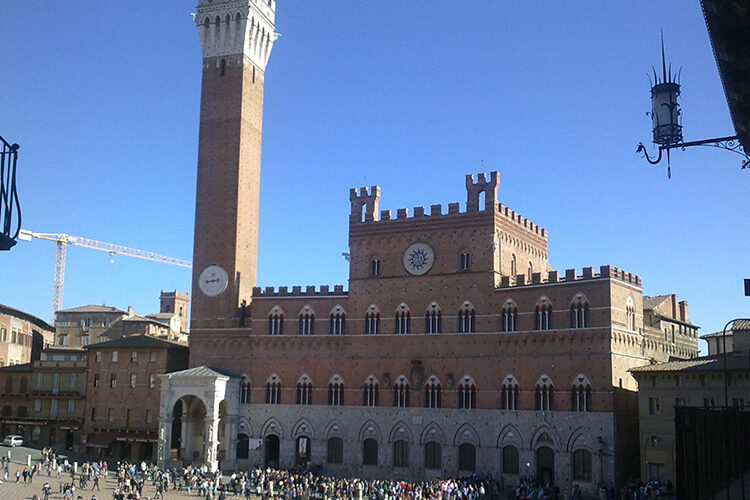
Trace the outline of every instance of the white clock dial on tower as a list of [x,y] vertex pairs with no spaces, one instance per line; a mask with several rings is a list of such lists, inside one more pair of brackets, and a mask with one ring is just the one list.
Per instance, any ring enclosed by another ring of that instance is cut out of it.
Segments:
[[209,297],[217,296],[226,290],[228,283],[228,276],[226,271],[221,267],[217,265],[210,265],[202,271],[199,277],[199,288],[203,294]]

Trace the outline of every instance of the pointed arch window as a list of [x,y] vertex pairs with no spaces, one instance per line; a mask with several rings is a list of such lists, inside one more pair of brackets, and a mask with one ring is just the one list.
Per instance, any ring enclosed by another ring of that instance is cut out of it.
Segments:
[[463,409],[476,409],[476,386],[474,381],[471,377],[467,375],[460,381],[458,388],[458,408]]
[[275,375],[273,375],[266,381],[266,398],[265,400],[266,404],[280,404],[281,382],[279,378]]
[[627,329],[632,331],[635,330],[635,310],[633,301],[632,297],[628,296],[626,307],[627,325]]
[[432,376],[427,382],[425,386],[425,408],[441,408],[441,385],[435,376]]
[[250,395],[251,387],[250,382],[247,378],[243,378],[240,384],[240,389],[239,400],[240,404],[250,404]]
[[378,310],[374,306],[370,306],[369,310],[365,315],[365,334],[378,334],[380,331],[380,314]]
[[399,308],[396,312],[395,319],[395,323],[394,334],[410,334],[410,312],[407,306],[402,303]]
[[536,409],[542,411],[552,411],[554,407],[554,387],[550,379],[546,375],[541,377],[536,386]]
[[551,329],[552,307],[549,301],[546,297],[542,297],[536,304],[535,313],[535,330],[547,330]]
[[329,332],[332,335],[343,335],[345,332],[345,313],[341,310],[340,306],[337,306],[336,310],[332,311],[330,315],[330,319]]
[[570,314],[570,328],[585,328],[589,326],[589,306],[588,302],[582,294],[578,294],[571,305]]
[[403,440],[399,440],[394,442],[393,447],[393,453],[394,459],[393,465],[396,467],[409,467],[408,452],[408,445],[407,441]]
[[511,270],[510,275],[515,278],[517,274],[517,260],[515,254],[513,254],[512,253],[510,265],[511,263]]
[[378,396],[379,386],[377,380],[374,376],[370,376],[363,385],[363,406],[372,407],[378,406]]
[[437,303],[433,302],[428,309],[426,313],[425,324],[425,333],[442,333],[442,316],[441,311]]
[[517,410],[518,397],[519,391],[519,386],[515,378],[511,375],[509,375],[502,384],[501,391],[501,408],[507,410]]
[[460,270],[464,271],[468,271],[470,268],[470,254],[467,252],[462,252],[460,255]]
[[467,300],[463,304],[459,310],[458,317],[458,329],[460,333],[472,333],[476,331],[476,317],[473,305]]
[[269,335],[279,335],[283,334],[283,330],[284,316],[282,312],[276,311],[269,314]]
[[441,469],[442,465],[442,451],[440,443],[435,441],[431,441],[426,444],[425,449],[425,469]]
[[591,385],[587,378],[581,374],[575,379],[572,387],[571,396],[572,396],[571,407],[572,411],[581,412],[586,412],[590,411],[591,407],[592,392]]
[[334,376],[331,380],[328,385],[328,406],[342,406],[344,403],[344,385],[343,380],[341,380],[339,376]]
[[372,277],[376,277],[380,276],[380,260],[378,259],[372,259],[370,263],[370,274]]
[[300,378],[297,384],[296,399],[296,404],[301,405],[308,405],[312,404],[311,398],[312,394],[312,382],[306,375]]
[[518,310],[516,305],[513,301],[509,299],[505,304],[502,311],[502,331],[507,332],[512,332],[518,330]]
[[309,311],[304,311],[299,316],[299,335],[314,335],[315,314]]
[[394,387],[394,407],[404,408],[409,407],[409,385],[408,380],[403,375],[398,378]]

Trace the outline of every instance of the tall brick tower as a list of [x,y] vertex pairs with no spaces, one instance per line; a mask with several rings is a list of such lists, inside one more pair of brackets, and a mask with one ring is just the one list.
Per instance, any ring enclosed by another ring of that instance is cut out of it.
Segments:
[[250,302],[256,274],[264,71],[275,39],[275,0],[199,0],[195,17],[202,49],[203,63],[193,262],[191,328],[227,327],[237,325],[238,308],[243,301]]

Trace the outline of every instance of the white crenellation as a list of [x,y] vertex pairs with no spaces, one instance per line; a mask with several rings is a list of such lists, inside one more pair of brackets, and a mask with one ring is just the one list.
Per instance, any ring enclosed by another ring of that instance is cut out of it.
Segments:
[[264,72],[274,42],[279,36],[274,30],[276,0],[199,0],[195,20],[204,59],[243,54]]

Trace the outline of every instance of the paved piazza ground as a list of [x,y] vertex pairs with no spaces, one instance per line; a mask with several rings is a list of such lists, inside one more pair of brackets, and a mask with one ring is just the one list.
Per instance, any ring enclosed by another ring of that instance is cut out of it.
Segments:
[[[0,483],[0,500],[30,500],[35,493],[40,500],[43,500],[42,485],[48,481],[52,487],[51,499],[60,500],[64,498],[59,488],[60,485],[70,481],[70,474],[65,474],[60,478],[55,477],[54,472],[50,478],[43,469],[41,475],[35,475],[32,484],[24,484],[22,477],[19,483],[15,483],[15,471],[24,469],[26,462],[26,456],[30,454],[33,460],[38,461],[40,455],[38,450],[23,448],[15,448],[11,450],[12,456],[8,480]],[[80,496],[85,500],[91,500],[95,494],[98,500],[111,500],[113,492],[118,484],[110,471],[107,479],[100,482],[101,491],[91,490],[89,486],[86,490],[82,491],[78,488],[76,480],[76,492],[74,500]],[[169,490],[165,495],[165,500],[193,499],[199,498],[195,493],[191,496],[187,495],[185,491],[179,492]],[[150,500],[154,497],[156,489],[149,481],[144,488],[142,499],[148,498]],[[0,452],[5,456],[10,448],[0,447]],[[238,499],[243,497],[230,495],[230,498]],[[0,480],[2,480],[2,473],[0,473]]]

